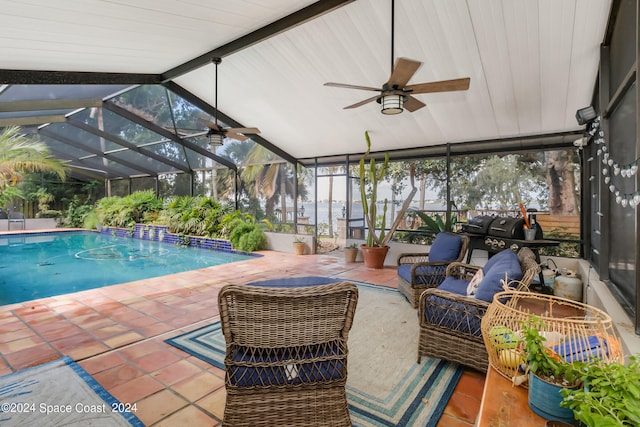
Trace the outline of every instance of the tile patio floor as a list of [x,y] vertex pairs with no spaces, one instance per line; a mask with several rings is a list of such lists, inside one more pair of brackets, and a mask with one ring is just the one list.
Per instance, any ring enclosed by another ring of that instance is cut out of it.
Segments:
[[[215,426],[221,424],[225,399],[224,372],[163,342],[168,338],[209,323],[217,316],[217,297],[219,289],[227,283],[243,283],[274,278],[317,275],[362,281],[396,288],[396,269],[388,267],[381,270],[367,269],[362,263],[346,264],[340,252],[330,255],[296,255],[265,250],[261,258],[167,276],[0,307],[0,375],[70,355],[119,401],[137,404],[137,416],[148,426]],[[484,375],[468,369],[460,381],[438,426],[454,427],[473,426],[478,413],[484,382]]]

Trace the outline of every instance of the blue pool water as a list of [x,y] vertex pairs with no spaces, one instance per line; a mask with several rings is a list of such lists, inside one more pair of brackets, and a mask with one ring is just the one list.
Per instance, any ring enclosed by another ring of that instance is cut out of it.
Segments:
[[183,247],[161,242],[118,237],[92,232],[56,232],[31,235],[19,234],[0,236],[0,305],[59,295],[121,283],[197,269],[252,258],[248,255],[188,247]]

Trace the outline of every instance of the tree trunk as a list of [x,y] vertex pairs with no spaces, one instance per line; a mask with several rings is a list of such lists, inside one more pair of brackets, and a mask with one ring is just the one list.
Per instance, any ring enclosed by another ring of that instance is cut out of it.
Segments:
[[570,157],[570,151],[566,150],[559,150],[557,151],[547,151],[545,155],[547,167],[547,175],[549,186],[549,199],[548,203],[549,209],[549,213],[553,215],[578,215],[578,210],[577,197],[575,191],[574,169]]
[[420,181],[419,200],[419,205],[418,205],[420,210],[424,210],[425,206],[426,185],[426,174],[422,174]]

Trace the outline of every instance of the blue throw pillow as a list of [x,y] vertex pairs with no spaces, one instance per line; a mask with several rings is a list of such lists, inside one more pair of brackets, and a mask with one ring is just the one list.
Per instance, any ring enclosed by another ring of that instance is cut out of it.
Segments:
[[512,255],[516,255],[515,252],[510,249],[505,249],[489,258],[485,265],[484,264],[483,269],[485,273],[492,268],[493,265],[499,261],[505,258],[511,258]]
[[492,263],[490,270],[484,269],[484,278],[480,283],[475,297],[488,302],[492,302],[494,294],[503,290],[501,281],[506,279],[508,283],[514,280],[521,280],[523,276],[518,257],[513,251],[509,250],[503,255],[497,262]]
[[452,261],[456,260],[459,255],[462,241],[461,236],[447,233],[438,233],[431,247],[429,254],[429,261],[433,262]]

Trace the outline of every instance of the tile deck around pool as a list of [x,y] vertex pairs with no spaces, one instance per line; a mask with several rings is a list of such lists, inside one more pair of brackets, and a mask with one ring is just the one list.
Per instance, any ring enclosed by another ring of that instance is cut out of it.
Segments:
[[[294,276],[325,276],[362,281],[395,288],[397,282],[396,269],[391,267],[380,270],[367,269],[362,263],[349,264],[344,262],[341,252],[329,255],[296,255],[265,250],[264,257],[182,273],[0,307],[0,375],[69,355],[121,402],[137,403],[137,415],[147,426],[172,426],[177,425],[212,426],[221,424],[225,402],[224,372],[165,343],[165,339],[209,323],[218,315],[217,298],[219,288],[228,283],[240,283]],[[477,417],[484,381],[484,374],[466,370],[438,426],[473,426]]]

